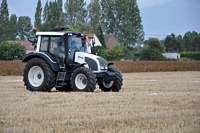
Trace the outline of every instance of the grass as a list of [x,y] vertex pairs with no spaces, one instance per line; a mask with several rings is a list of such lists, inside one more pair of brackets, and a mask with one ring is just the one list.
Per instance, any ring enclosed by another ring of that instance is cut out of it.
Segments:
[[157,132],[168,133],[186,132],[191,133],[196,133],[200,132],[200,92],[199,88],[200,84],[200,71],[190,72],[160,72],[138,73],[123,73],[124,83],[121,91],[117,93],[111,92],[106,93],[97,88],[94,93],[86,93],[72,92],[68,93],[64,92],[58,92],[53,89],[51,93],[37,92],[31,92],[25,89],[23,82],[16,82],[23,78],[20,76],[0,76],[0,106],[0,132],[20,132],[43,133],[62,133],[66,132],[81,133],[122,133],[139,132],[144,133],[148,132],[153,133]]

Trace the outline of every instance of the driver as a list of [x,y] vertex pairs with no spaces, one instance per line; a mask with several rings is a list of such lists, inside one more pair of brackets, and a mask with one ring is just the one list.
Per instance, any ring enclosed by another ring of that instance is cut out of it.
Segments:
[[54,49],[54,56],[55,54],[58,58],[63,59],[65,58],[65,55],[64,50],[65,52],[64,46],[60,41],[58,44],[58,47]]
[[71,49],[77,49],[76,45],[76,41],[72,41],[71,44]]
[[64,43],[59,41],[58,42],[57,46],[58,47],[54,48],[53,53],[58,59],[59,60],[59,64],[62,66],[64,66],[65,50],[64,45]]

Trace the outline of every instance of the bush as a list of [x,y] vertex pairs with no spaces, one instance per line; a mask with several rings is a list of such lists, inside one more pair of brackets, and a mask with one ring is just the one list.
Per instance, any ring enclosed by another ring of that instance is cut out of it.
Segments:
[[181,53],[181,58],[185,58],[195,60],[200,60],[200,52],[181,52],[180,55]]
[[95,55],[96,51],[100,51],[98,53],[98,56],[102,56],[103,51],[105,51],[103,50],[107,49],[102,46],[94,46],[96,47],[92,47],[92,53],[94,53]]
[[116,47],[105,49],[103,50],[100,56],[101,56],[107,60],[109,60],[118,61],[123,59],[126,60],[133,60],[135,59],[134,54],[135,53],[131,51],[125,46],[114,46]]
[[14,43],[3,42],[1,43],[0,44],[0,60],[10,60],[19,59],[23,59],[24,55],[25,57],[26,51],[25,46],[21,45],[22,44]]
[[103,57],[107,60],[113,60],[117,61],[123,59],[125,54],[124,54],[123,50],[119,47],[113,47],[115,48],[111,48],[104,50],[104,52]]
[[140,60],[150,60],[154,61],[163,60],[166,58],[162,56],[162,53],[165,52],[165,48],[163,44],[161,44],[159,40],[154,38],[150,38],[148,42],[148,45],[145,46],[140,55]]

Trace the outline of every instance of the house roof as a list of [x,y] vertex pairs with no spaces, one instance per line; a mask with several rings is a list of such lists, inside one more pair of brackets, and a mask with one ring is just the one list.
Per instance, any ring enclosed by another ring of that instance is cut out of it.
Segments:
[[23,45],[24,47],[25,45],[26,50],[35,50],[34,47],[31,42],[27,41],[20,41],[17,40],[13,41],[9,41],[7,42],[14,43],[18,43]]
[[113,35],[105,35],[104,37],[105,39],[106,47],[111,48],[115,46],[119,45],[118,38]]
[[104,36],[105,40],[106,45],[112,37],[114,35],[106,35]]

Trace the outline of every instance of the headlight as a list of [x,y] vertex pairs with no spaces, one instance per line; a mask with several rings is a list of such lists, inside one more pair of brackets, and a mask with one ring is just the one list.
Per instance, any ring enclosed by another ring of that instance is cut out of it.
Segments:
[[103,70],[104,70],[104,66],[100,66],[100,69]]
[[107,70],[108,67],[106,66],[100,66],[100,69],[103,70]]

